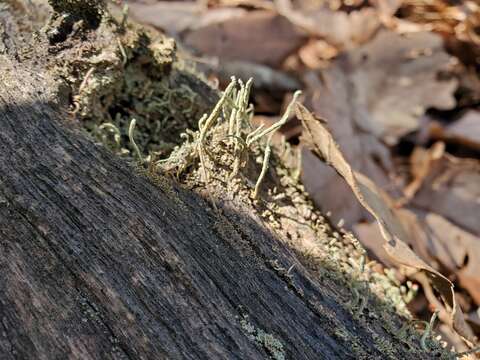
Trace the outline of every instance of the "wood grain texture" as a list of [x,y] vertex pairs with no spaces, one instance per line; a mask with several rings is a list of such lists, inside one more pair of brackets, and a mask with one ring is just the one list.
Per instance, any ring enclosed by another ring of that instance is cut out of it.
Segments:
[[[241,234],[233,230],[220,234],[217,228],[218,218],[198,196],[172,187],[170,194],[136,174],[134,170],[78,133],[61,126],[60,114],[44,95],[49,91],[41,88],[42,76],[17,68],[2,79],[11,83],[0,92],[0,171],[2,175],[0,187],[0,317],[2,326],[0,352],[6,358],[60,358],[68,354],[73,358],[263,358],[266,354],[246,336],[239,323],[240,306],[264,329],[272,330],[284,343],[287,351],[299,358],[315,358],[315,354],[323,353],[326,359],[349,353],[325,334],[316,315],[300,297],[286,287],[286,283],[260,261],[253,259],[264,256],[244,248]],[[259,228],[251,228],[259,241],[272,242],[273,238]]]

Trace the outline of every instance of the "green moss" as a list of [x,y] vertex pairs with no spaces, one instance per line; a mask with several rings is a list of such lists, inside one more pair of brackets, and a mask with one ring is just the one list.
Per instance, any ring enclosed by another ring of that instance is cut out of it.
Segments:
[[131,155],[133,150],[128,137],[128,128],[132,119],[136,119],[136,141],[144,156],[161,157],[168,155],[177,144],[181,133],[187,129],[195,127],[198,119],[205,109],[205,105],[199,106],[197,94],[185,84],[178,84],[178,79],[185,74],[173,66],[176,61],[176,48],[173,40],[130,23],[122,33],[115,30],[115,23],[103,23],[98,30],[99,35],[98,43],[103,45],[100,50],[88,48],[82,49],[83,56],[72,60],[71,55],[57,68],[74,90],[74,113],[88,132],[118,155]]

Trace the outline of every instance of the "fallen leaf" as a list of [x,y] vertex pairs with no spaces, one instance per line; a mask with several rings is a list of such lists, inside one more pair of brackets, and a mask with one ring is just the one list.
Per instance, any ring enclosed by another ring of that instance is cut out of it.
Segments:
[[195,2],[181,1],[159,1],[152,3],[144,3],[136,1],[134,2],[129,2],[129,13],[135,20],[155,27],[164,31],[171,36],[179,37],[182,33],[229,20],[238,17],[244,16],[247,12],[245,9],[234,7],[219,7],[208,9],[205,3],[194,1]]
[[410,157],[410,164],[412,180],[404,190],[405,198],[400,201],[397,205],[403,204],[411,200],[421,186],[424,180],[428,175],[435,161],[439,159],[443,156],[445,149],[445,144],[442,142],[435,142],[428,150],[421,147],[416,147]]
[[[404,37],[388,31],[382,31],[370,43],[346,53],[325,70],[307,72],[303,79],[306,86],[307,102],[315,113],[329,121],[329,128],[341,147],[347,160],[354,170],[360,171],[369,177],[383,189],[393,195],[397,193],[396,185],[390,180],[395,176],[388,148],[379,140],[392,144],[396,144],[400,136],[417,129],[420,117],[428,107],[436,106],[441,108],[450,107],[455,104],[453,93],[456,86],[456,80],[441,81],[437,79],[437,72],[447,67],[450,57],[443,51],[441,40],[438,36],[423,32]],[[345,194],[345,187],[338,182],[338,175],[314,157],[304,153],[302,181],[317,205],[324,211],[332,211],[335,222],[343,218],[348,228],[361,220],[368,219],[364,210],[358,206],[352,194]],[[414,195],[420,181],[407,190]]]
[[[425,223],[420,219],[421,214],[411,209],[405,209],[392,209],[392,211],[405,230],[408,235],[404,240],[419,257],[431,266],[438,270],[440,266],[434,254],[438,255],[439,251],[438,247],[432,250],[432,243],[433,239],[425,229]],[[384,239],[380,230],[375,222],[363,223],[357,224],[353,227],[353,231],[361,242],[369,251],[374,257],[386,265],[390,266],[394,265],[383,247]],[[449,263],[451,269],[453,263]],[[443,246],[440,250],[444,250]]]
[[287,18],[294,24],[302,28],[314,37],[319,37],[324,40],[340,49],[348,49],[368,41],[380,27],[381,23],[376,10],[372,8],[364,8],[360,10],[349,13],[341,11],[332,11],[327,7],[321,6],[316,8],[298,9],[294,8],[290,0],[276,0],[275,4],[278,12]]
[[354,171],[350,166],[339,149],[332,136],[321,121],[313,116],[304,106],[297,103],[296,108],[296,114],[304,126],[305,131],[302,137],[303,144],[308,147],[341,175],[350,187],[360,203],[371,213],[378,223],[385,241],[383,247],[392,260],[397,264],[413,268],[424,272],[441,295],[449,312],[453,328],[461,335],[469,341],[474,341],[475,337],[465,321],[463,314],[456,301],[452,282],[419,258],[408,246],[408,235],[400,221],[395,216],[391,207],[386,200],[386,195],[368,178],[360,173]]
[[[442,269],[448,275],[454,275],[459,281],[459,285],[468,292],[476,304],[480,306],[480,238],[462,229],[438,214],[425,212],[417,209],[395,209],[393,211],[408,233],[407,243],[424,261],[437,270]],[[391,261],[385,256],[386,252],[381,247],[382,237],[380,232],[373,222],[368,224],[359,224],[354,227],[354,232],[365,246],[375,257],[386,265],[392,265]]]
[[205,6],[204,6],[198,2],[192,2],[174,1],[170,2],[166,1],[160,1],[152,4],[146,4],[138,2],[129,3],[129,13],[137,21],[151,25],[163,30],[172,35],[176,35],[189,28],[196,22],[198,18],[205,10]]
[[351,83],[352,91],[363,111],[367,112],[373,127],[372,132],[389,144],[397,144],[398,138],[418,128],[419,118],[427,108],[450,109],[455,106],[454,92],[457,87],[456,79],[440,80],[438,74],[448,70],[452,57],[444,51],[442,40],[439,36],[426,32],[419,32],[403,36],[390,31],[381,31],[372,41],[347,53],[341,66]]
[[395,265],[391,260],[389,256],[383,247],[384,239],[377,225],[374,221],[370,223],[359,223],[353,226],[353,231],[356,236],[368,252],[369,258],[372,258],[380,262],[389,268],[393,268]]
[[444,141],[450,143],[454,143],[478,151],[480,150],[480,111],[474,110],[470,110],[463,115],[460,119],[445,127],[441,125],[437,122],[433,122],[430,126],[430,134],[432,138]]
[[306,190],[318,208],[324,213],[329,213],[331,222],[336,223],[343,220],[345,228],[350,228],[361,220],[370,219],[368,212],[360,205],[346,183],[340,180],[339,176],[335,170],[320,160],[307,148],[303,148],[301,164],[302,168],[301,178]]
[[421,284],[425,296],[429,303],[433,305],[438,312],[438,316],[441,321],[449,326],[448,327],[449,330],[447,336],[447,340],[452,341],[451,345],[455,346],[455,351],[465,351],[470,349],[471,344],[466,345],[464,340],[458,332],[455,333],[451,326],[450,315],[446,308],[443,305],[437,298],[430,284],[430,281],[424,273],[418,273],[414,276],[416,281]]
[[411,202],[412,205],[426,211],[430,211],[441,215],[456,225],[474,234],[480,234],[480,223],[479,219],[480,209],[480,165],[477,160],[460,159],[445,155],[440,161],[436,161],[429,174],[425,179],[422,186],[418,191],[416,195]]
[[192,31],[185,35],[184,40],[185,44],[205,55],[216,56],[223,60],[238,60],[252,62],[277,67],[292,53],[305,43],[306,39],[304,33],[293,25],[284,17],[269,11],[252,11],[244,15],[202,27]]
[[327,42],[323,40],[315,40],[311,39],[306,45],[299,49],[298,55],[301,60],[308,68],[313,69],[323,68],[327,67],[332,59],[336,57],[339,53],[338,49],[331,45]]
[[[348,75],[338,66],[318,73],[311,71],[304,76],[304,82],[307,88],[305,101],[319,117],[328,119],[328,126],[344,153],[347,160],[355,170],[360,170],[383,188],[391,186],[387,173],[393,171],[389,151],[371,132],[373,125],[369,124],[369,114],[357,104],[358,98],[352,93]],[[369,219],[369,215],[358,202],[345,183],[339,180],[339,176],[333,169],[311,154],[306,149],[302,153],[302,181],[317,206],[325,212],[332,211],[332,221],[336,223],[343,218],[346,226],[350,227],[362,220]]]
[[264,65],[242,61],[224,61],[213,67],[209,67],[209,71],[216,73],[222,83],[227,83],[231,81],[231,76],[247,81],[250,78],[255,79],[255,89],[259,89],[273,93],[278,93],[283,94],[286,92],[293,92],[301,87],[301,85],[297,79],[286,73]]
[[436,214],[431,213],[426,216],[425,221],[428,227],[436,241],[433,242],[434,246],[442,246],[446,249],[442,252],[443,258],[439,257],[439,259],[442,263],[447,264],[452,259],[456,269],[454,269],[459,279],[460,286],[467,290],[477,305],[480,305],[480,238],[468,233],[444,218]]
[[403,0],[400,10],[402,14],[403,21],[407,21],[439,34],[445,39],[449,52],[455,55],[464,63],[471,66],[477,66],[480,53],[480,34],[479,30],[480,20],[480,5],[477,0],[471,1],[467,0],[459,1],[437,0],[431,1]]

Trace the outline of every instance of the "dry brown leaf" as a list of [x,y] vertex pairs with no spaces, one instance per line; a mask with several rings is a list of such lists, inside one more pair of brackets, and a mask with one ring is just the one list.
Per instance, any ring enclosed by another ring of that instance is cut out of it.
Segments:
[[458,120],[454,122],[450,125],[445,127],[441,126],[439,123],[435,122],[430,125],[430,132],[432,137],[446,142],[453,143],[475,150],[480,150],[480,111],[471,110],[466,113]]
[[306,190],[310,195],[317,207],[328,214],[333,224],[343,221],[345,227],[350,228],[360,221],[367,220],[371,220],[369,213],[359,204],[354,195],[349,189],[348,185],[341,181],[337,172],[317,158],[310,150],[303,147],[301,165],[302,169],[301,178]]
[[302,121],[305,131],[301,141],[327,163],[333,167],[345,180],[359,201],[372,215],[377,221],[385,240],[383,246],[386,252],[395,263],[420,270],[425,272],[432,283],[442,296],[451,317],[451,321],[454,329],[465,338],[470,341],[474,341],[474,335],[466,323],[462,312],[456,302],[452,283],[445,277],[422,260],[407,245],[408,235],[401,223],[395,216],[391,208],[385,200],[382,192],[369,178],[353,170],[343,156],[332,136],[321,121],[313,116],[303,105],[297,104],[296,109],[297,116]]
[[318,7],[314,9],[295,9],[290,0],[276,0],[275,4],[278,12],[287,18],[294,24],[306,30],[310,35],[321,38],[340,49],[348,49],[368,41],[379,28],[381,24],[380,19],[376,10],[372,8],[366,8],[348,13],[340,11],[333,11],[326,7]]
[[[450,324],[450,314],[443,305],[437,298],[428,278],[424,273],[417,273],[414,277],[416,281],[420,284],[424,292],[424,294],[427,300],[438,312],[438,316],[440,320],[444,323],[448,325],[443,327],[443,329],[447,329],[446,340],[447,340],[455,347],[455,351],[465,351],[469,350],[469,346],[466,345],[465,342],[458,333],[455,333]],[[474,359],[471,357],[467,357],[467,359]],[[441,324],[439,327],[441,333]],[[466,359],[463,356],[462,359]]]
[[[333,63],[332,67],[317,73],[310,71],[303,77],[307,88],[307,102],[315,113],[329,121],[329,128],[343,150],[347,160],[354,170],[360,171],[369,177],[382,188],[395,195],[397,186],[390,180],[395,175],[391,163],[389,150],[379,141],[379,138],[395,144],[400,136],[416,129],[419,123],[419,118],[427,107],[435,106],[444,108],[454,105],[453,93],[456,86],[456,81],[441,81],[437,79],[438,71],[447,67],[450,57],[442,49],[441,40],[438,36],[426,33],[418,33],[405,37],[384,30],[376,38],[366,45],[346,53]],[[351,194],[345,193],[345,185],[337,181],[338,175],[318,160],[304,152],[303,173],[303,180],[307,190],[312,196],[316,204],[325,211],[332,211],[335,222],[343,218],[348,227],[366,218],[365,213]]]
[[480,238],[473,235],[463,230],[439,215],[431,213],[426,216],[425,221],[432,234],[436,241],[432,242],[438,247],[442,246],[445,250],[441,254],[437,253],[440,261],[446,264],[452,259],[456,268],[456,273],[459,279],[460,285],[468,291],[477,305],[480,305]]
[[404,19],[429,29],[442,35],[446,41],[449,52],[454,54],[466,64],[476,66],[480,52],[480,33],[479,29],[480,21],[480,3],[476,0],[451,1],[447,0],[403,0],[402,5],[400,10]]
[[430,211],[441,215],[458,226],[476,235],[480,234],[480,164],[476,160],[460,159],[445,155],[440,161],[436,161],[429,175],[425,180],[416,195],[412,200],[412,205],[426,211]]
[[152,3],[144,3],[136,1],[129,3],[129,12],[136,21],[153,26],[160,29],[173,36],[178,36],[184,32],[193,30],[214,24],[224,22],[234,18],[243,16],[248,12],[244,9],[236,7],[220,7],[208,9],[205,3],[196,1],[192,2],[178,1],[160,1]]
[[329,65],[330,61],[338,55],[338,49],[323,40],[316,40],[312,39],[304,46],[299,50],[298,55],[301,60],[308,68],[313,69],[325,68]]
[[380,262],[389,268],[393,268],[395,265],[391,260],[387,253],[383,247],[384,239],[380,231],[379,230],[378,225],[374,222],[369,223],[359,223],[353,226],[353,231],[356,236],[368,252],[369,256]]
[[[408,236],[405,241],[419,257],[435,269],[444,269],[448,270],[448,275],[456,273],[463,265],[468,250],[460,238],[452,236],[448,233],[439,239],[436,235],[436,231],[431,229],[431,219],[438,215],[431,213],[426,213],[417,209],[403,209],[392,209],[395,216],[408,234]],[[363,243],[364,239],[368,245],[369,250],[383,262],[389,264],[392,262],[385,262],[384,256],[380,256],[385,252],[381,248],[383,241],[381,234],[379,230],[373,222],[368,224],[360,224],[354,227],[355,234],[358,234],[359,240]]]
[[348,75],[352,88],[352,93],[357,98],[357,102],[370,116],[370,121],[373,125],[372,132],[388,143],[393,144],[397,142],[398,138],[418,128],[419,118],[427,108],[450,109],[455,106],[454,92],[457,87],[456,79],[440,80],[439,73],[448,70],[452,59],[444,50],[442,40],[439,36],[426,32],[419,32],[402,36],[390,31],[381,31],[374,39],[365,45],[347,53],[343,63],[339,64]]
[[282,94],[286,92],[293,92],[301,87],[301,85],[297,79],[282,71],[276,70],[264,65],[242,61],[225,61],[218,64],[218,66],[210,67],[209,70],[217,74],[221,82],[228,84],[231,80],[231,76],[247,81],[250,77],[255,80],[255,90],[261,89],[273,93],[278,93]]
[[206,55],[218,57],[222,60],[242,60],[277,67],[292,53],[306,42],[306,38],[302,31],[298,29],[285,18],[273,12],[265,11],[252,11],[247,14],[220,22],[202,27],[188,33],[184,38],[185,44]]
[[434,162],[443,156],[445,149],[445,144],[442,142],[435,142],[428,150],[421,147],[416,147],[410,157],[410,162],[411,174],[413,178],[412,180],[404,190],[405,199],[401,200],[397,205],[403,204],[411,200],[421,186],[424,180],[429,174]]
[[[347,74],[339,67],[336,66],[328,70],[321,72],[319,76],[313,71],[306,74],[304,81],[308,90],[306,102],[316,114],[329,120],[328,126],[344,153],[347,160],[354,170],[360,170],[383,188],[389,188],[390,181],[385,173],[393,171],[389,151],[371,132],[372,125],[367,124],[370,120],[369,115],[362,107],[357,104],[358,98],[351,91],[350,81]],[[316,204],[325,212],[332,211],[332,221],[336,223],[341,219],[345,220],[345,224],[348,228],[361,220],[369,219],[368,213],[359,204],[344,182],[339,180],[338,174],[331,168],[310,154],[308,150],[304,150],[302,154],[302,179],[306,189],[311,195]]]
[[[438,214],[432,213],[426,213],[419,210],[401,209],[393,211],[409,234],[408,243],[416,254],[435,269],[443,269],[457,277],[459,281],[459,285],[468,292],[476,304],[480,306],[480,238],[463,230]],[[358,236],[359,240],[381,261],[387,265],[391,264],[390,260],[385,258],[385,251],[381,247],[382,238],[378,228],[372,224],[359,224],[354,227],[354,231]]]
[[475,0],[468,0],[457,2],[442,0],[430,1],[432,0],[403,0],[402,5],[403,16],[414,22],[430,24],[433,30],[446,34],[455,35],[459,40],[476,44],[480,44],[480,37],[478,29],[480,22],[480,4]]

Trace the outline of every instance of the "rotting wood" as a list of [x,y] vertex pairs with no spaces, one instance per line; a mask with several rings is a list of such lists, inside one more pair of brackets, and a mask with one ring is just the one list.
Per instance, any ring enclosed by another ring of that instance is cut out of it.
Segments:
[[[384,354],[374,340],[377,336],[385,336],[397,357],[413,358],[402,343],[398,343],[376,323],[368,328],[353,318],[318,278],[314,278],[289,249],[259,223],[239,209],[221,208],[225,215],[214,212],[205,200],[165,179],[156,184],[136,173],[132,167],[93,142],[71,124],[63,106],[61,83],[50,77],[33,53],[26,62],[18,62],[18,49],[11,45],[6,52],[12,56],[0,55],[0,175],[0,359],[45,359],[69,357],[75,359],[178,359],[253,359],[257,358],[294,359],[346,359],[361,351],[367,358],[383,358]],[[291,287],[274,264],[295,264],[295,289]],[[345,339],[356,336],[358,349]],[[218,222],[228,225],[218,231]]]

